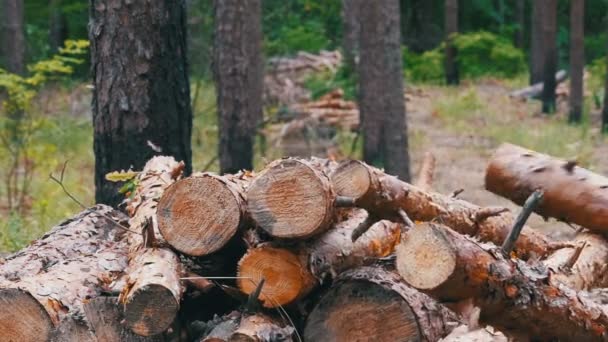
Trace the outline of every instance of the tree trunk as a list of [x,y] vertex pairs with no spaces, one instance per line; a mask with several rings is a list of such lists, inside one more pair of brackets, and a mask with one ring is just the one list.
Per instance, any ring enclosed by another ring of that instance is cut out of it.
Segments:
[[345,272],[339,277],[336,283],[322,298],[308,317],[304,331],[305,341],[361,341],[371,339],[378,341],[437,341],[451,332],[460,322],[455,314],[431,298],[408,286],[397,274],[378,267],[362,267]]
[[360,33],[359,26],[361,0],[342,0],[342,12],[343,28],[342,45],[344,56],[344,64],[351,70],[355,71],[359,54],[359,35]]
[[361,5],[360,34],[359,101],[364,144],[363,151],[364,160],[375,165],[383,165],[387,171],[397,175],[404,180],[410,180],[408,144],[405,104],[403,96],[403,85],[399,14],[399,0],[389,0],[385,1],[363,1]]
[[556,109],[556,93],[555,95],[556,84],[554,76],[557,70],[558,55],[557,44],[557,0],[541,0],[543,3],[543,55],[544,59],[543,76],[544,84],[542,96],[542,113],[553,113]]
[[25,71],[25,54],[26,46],[24,26],[24,4],[23,0],[5,0],[0,8],[4,14],[2,21],[2,37],[4,60],[7,71],[22,75]]
[[182,273],[181,264],[178,257],[166,244],[158,230],[156,219],[157,204],[165,189],[177,180],[181,176],[184,164],[178,163],[171,157],[157,156],[148,162],[138,177],[138,187],[127,205],[127,210],[131,217],[129,224],[131,232],[127,235],[129,246],[129,265],[127,269],[128,279],[120,295],[120,300],[124,305],[125,324],[138,335],[147,336],[155,335],[167,330],[176,317],[180,305],[183,289],[180,279]]
[[94,87],[92,104],[93,108],[96,202],[117,205],[122,197],[117,192],[119,185],[105,180],[106,173],[117,170],[133,168],[141,169],[152,156],[161,154],[173,156],[177,159],[185,162],[187,175],[191,170],[191,144],[192,113],[190,106],[189,82],[186,58],[186,15],[184,1],[150,1],[136,0],[126,3],[107,0],[91,0],[89,35],[91,43],[92,68]]
[[283,248],[278,244],[250,249],[239,263],[237,283],[243,292],[249,294],[254,291],[261,280],[266,280],[261,291],[260,297],[265,307],[275,307],[288,304],[304,297],[316,287],[328,276],[334,278],[340,273],[350,268],[372,262],[377,258],[388,256],[392,253],[400,238],[401,226],[387,221],[383,221],[376,223],[357,241],[353,243],[352,234],[361,224],[366,224],[367,215],[364,210],[358,209],[349,212],[349,217],[321,236],[317,239],[290,249]]
[[515,36],[515,47],[520,48],[518,49],[525,50],[525,35],[526,23],[525,19],[526,1],[524,0],[517,0],[515,11],[517,26]]
[[[70,336],[89,335],[83,303],[98,296],[114,281],[121,277],[127,264],[127,244],[121,239],[125,228],[120,228],[126,218],[123,214],[106,206],[100,205],[86,210],[56,226],[48,233],[28,247],[7,258],[0,266],[0,330],[5,341],[45,341],[51,338],[70,340]],[[81,317],[79,325],[74,326],[72,320],[76,317]],[[69,325],[75,329],[61,329]]]
[[61,0],[51,0],[50,7],[49,30],[49,44],[51,53],[57,53],[61,47],[63,47],[65,41],[68,37],[68,32],[67,19],[61,8]]
[[[423,221],[440,220],[460,233],[477,237],[483,241],[490,241],[501,245],[513,226],[514,219],[511,213],[502,208],[496,208],[492,207],[484,208],[459,199],[420,189],[359,161],[348,161],[343,163],[331,175],[332,184],[337,194],[355,199],[355,205],[365,209],[377,217],[401,222],[403,216],[402,211],[408,215],[412,220]],[[527,258],[534,256],[545,256],[550,252],[564,245],[550,242],[545,236],[525,226],[515,247],[517,253],[520,257]]]
[[[430,223],[418,225],[408,232],[397,249],[397,268],[401,276],[413,287],[428,293],[440,300],[463,300],[471,297],[481,310],[480,321],[491,325],[506,332],[527,334],[533,339],[553,340],[586,341],[606,340],[608,332],[608,315],[599,305],[579,297],[577,292],[564,286],[557,286],[550,283],[550,275],[544,267],[537,265],[529,265],[515,258],[505,259],[500,250],[491,244],[483,244],[459,234],[444,226]],[[423,257],[432,252],[433,258]]]
[[417,53],[422,53],[426,51],[431,50],[437,46],[442,40],[443,32],[440,27],[436,23],[437,8],[436,1],[418,0],[401,1],[401,13],[402,35],[403,43],[407,46],[410,51]]
[[583,84],[584,62],[584,12],[585,4],[584,0],[571,1],[570,24],[570,80],[570,109],[569,122],[580,122],[582,118],[583,104]]
[[215,18],[213,68],[217,94],[217,108],[219,127],[219,153],[220,169],[222,173],[234,173],[244,169],[249,170],[253,169],[253,150],[258,124],[262,121],[263,113],[262,103],[263,87],[263,63],[261,48],[262,33],[261,28],[261,0],[215,0],[214,4]]
[[167,188],[158,204],[158,216],[159,230],[166,242],[179,251],[192,256],[203,256],[216,252],[226,245],[234,236],[250,222],[245,203],[245,191],[250,179],[248,175],[242,174],[220,176],[208,173],[204,173],[180,180]]
[[[291,159],[282,159],[270,163],[253,181],[247,190],[247,208],[252,218],[259,227],[272,236],[280,238],[307,238],[318,234],[330,228],[330,226],[334,219],[334,210],[337,198],[332,190],[328,176],[314,164],[305,160]],[[301,215],[301,210],[306,210],[306,215]]]
[[453,36],[458,33],[458,0],[445,0],[445,38],[446,42],[445,53],[445,67],[446,83],[449,85],[459,85],[459,74],[457,56],[457,50],[453,43]]
[[532,0],[531,29],[530,66],[530,86],[544,81],[543,75],[544,71],[543,65],[544,61],[543,32],[543,21],[545,15],[543,11],[543,0]]
[[[601,130],[603,134],[608,133],[608,69],[607,67],[606,71],[604,87],[604,96],[602,112],[602,125]],[[608,65],[608,43],[606,48],[607,52],[606,59],[606,65]]]
[[575,223],[601,234],[608,232],[608,195],[605,190],[608,185],[608,178],[599,175],[577,166],[575,162],[561,160],[510,144],[502,144],[491,159],[486,171],[485,184],[486,189],[501,196],[508,198],[521,206],[530,194],[539,188],[544,192],[543,201],[535,210],[539,215],[547,217],[554,217],[562,221]]

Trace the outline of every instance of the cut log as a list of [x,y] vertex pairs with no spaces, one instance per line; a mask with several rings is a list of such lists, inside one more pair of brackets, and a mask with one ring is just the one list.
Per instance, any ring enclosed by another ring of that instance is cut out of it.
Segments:
[[425,192],[431,190],[433,181],[435,166],[435,159],[434,155],[430,152],[426,152],[423,159],[417,179],[415,185]]
[[120,295],[120,300],[124,305],[125,324],[137,334],[144,336],[150,336],[158,334],[168,329],[178,312],[183,290],[180,280],[181,266],[178,256],[172,250],[168,248],[158,229],[156,222],[156,214],[157,204],[164,190],[181,177],[184,164],[178,163],[171,157],[161,157],[153,157],[146,165],[138,177],[138,186],[132,198],[128,203],[127,209],[132,217],[129,222],[131,232],[127,235],[129,246],[129,265],[127,269],[128,280]]
[[336,225],[335,228],[325,233],[315,240],[290,249],[267,245],[249,250],[239,263],[237,284],[244,293],[249,294],[253,292],[261,280],[265,281],[259,297],[265,307],[275,307],[292,303],[304,297],[324,279],[328,276],[334,277],[346,269],[372,262],[376,258],[389,256],[400,239],[401,225],[385,221],[381,221],[375,224],[359,239],[354,243],[351,238],[352,232],[361,224],[365,222],[367,215],[363,209],[353,210],[348,219]]
[[[144,337],[135,334],[121,323],[124,319],[122,310],[117,297],[98,297],[84,303],[84,310],[91,329],[95,336],[97,342],[112,341],[147,342],[153,342],[172,341],[160,335],[150,337]],[[82,339],[77,341],[87,341]]]
[[293,341],[292,336],[295,330],[291,327],[281,323],[276,318],[261,314],[245,314],[235,311],[225,316],[218,317],[212,321],[206,323],[204,327],[205,331],[202,338],[200,338],[200,342],[249,342],[264,341],[289,342]]
[[304,331],[304,340],[309,341],[361,341],[371,339],[378,341],[436,341],[445,336],[460,323],[455,314],[428,296],[408,286],[397,274],[378,267],[362,267],[347,271],[339,276],[335,284],[322,298],[308,317]]
[[330,186],[329,180],[325,173],[307,161],[289,158],[275,161],[269,164],[254,180],[250,185],[247,192],[248,211],[258,226],[272,236],[280,238],[306,238],[321,233],[329,228],[333,220],[336,197]]
[[158,216],[159,230],[166,242],[182,253],[194,256],[204,256],[217,251],[226,245],[248,222],[245,199],[245,192],[250,176],[243,173],[235,175],[220,176],[208,173],[194,175],[176,182],[167,188],[158,204]]
[[545,265],[555,273],[551,275],[551,280],[559,282],[575,290],[589,290],[595,288],[608,288],[608,242],[601,236],[586,232],[578,234],[574,241],[575,247],[567,247],[560,249],[555,252],[544,261]]
[[104,286],[120,277],[127,264],[127,244],[119,238],[124,234],[124,228],[117,226],[126,222],[127,217],[107,206],[99,205],[84,211],[60,224],[31,245],[0,262],[0,330],[3,340],[14,341],[45,341],[57,336],[61,336],[61,332],[54,332],[55,327],[61,326],[61,331],[72,335],[81,336],[88,333],[85,318],[78,319],[85,324],[68,329],[70,319],[84,316],[83,305],[85,301],[99,296],[104,290]]
[[[508,95],[512,98],[519,99],[523,99],[538,98],[542,93],[544,86],[544,82],[540,82],[529,86],[512,92]],[[561,83],[567,79],[567,74],[565,70],[560,70],[555,74],[556,84]]]
[[608,178],[599,175],[577,166],[575,162],[561,160],[511,144],[502,144],[493,156],[486,171],[485,182],[486,189],[521,205],[528,195],[538,188],[544,192],[543,202],[537,207],[536,212],[544,217],[554,217],[560,220],[577,224],[599,233],[608,233]]
[[[421,189],[359,161],[348,161],[343,163],[332,173],[331,178],[334,189],[338,195],[354,198],[357,206],[365,209],[377,217],[401,222],[400,210],[404,211],[412,220],[423,221],[429,221],[436,220],[444,223],[460,233],[478,237],[483,241],[490,241],[500,245],[510,232],[514,219],[511,213],[501,208],[483,208],[462,200]],[[551,242],[543,235],[528,227],[524,227],[515,247],[517,254],[525,259],[532,256],[543,256],[564,245]]]
[[439,224],[425,223],[416,226],[406,234],[398,247],[396,264],[399,273],[408,284],[431,295],[440,300],[455,301],[473,297],[475,304],[481,308],[480,321],[493,326],[505,332],[519,333],[524,332],[532,338],[547,340],[585,341],[608,340],[608,315],[599,305],[579,297],[576,291],[561,285],[553,285],[550,281],[550,274],[542,264],[529,265],[518,259],[505,259],[500,249],[492,244],[483,244]]

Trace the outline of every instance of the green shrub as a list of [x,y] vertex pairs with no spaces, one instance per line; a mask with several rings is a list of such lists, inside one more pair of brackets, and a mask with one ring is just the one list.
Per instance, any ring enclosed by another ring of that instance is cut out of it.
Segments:
[[314,21],[308,21],[305,26],[289,26],[281,28],[276,39],[267,39],[265,42],[265,50],[268,55],[283,55],[302,51],[317,52],[329,46],[329,41],[325,35],[321,23]]
[[526,71],[525,55],[522,51],[514,47],[508,39],[485,31],[476,32],[456,35],[454,43],[458,50],[458,59],[461,75],[466,78],[475,78],[483,76],[487,76],[512,77]]
[[311,91],[312,98],[315,99],[337,88],[341,88],[344,92],[344,99],[351,100],[356,98],[357,81],[355,72],[344,66],[342,66],[335,72],[331,72],[329,71],[321,73],[315,73],[305,81],[305,87]]
[[[526,71],[525,55],[522,51],[514,47],[507,38],[484,31],[455,35],[454,43],[458,50],[458,58],[460,73],[463,78],[477,78],[485,76],[493,76],[509,78],[514,77]],[[405,73],[407,79],[416,82],[442,83],[444,76],[444,55],[445,43],[435,49],[419,54],[415,54],[404,48],[403,53]]]

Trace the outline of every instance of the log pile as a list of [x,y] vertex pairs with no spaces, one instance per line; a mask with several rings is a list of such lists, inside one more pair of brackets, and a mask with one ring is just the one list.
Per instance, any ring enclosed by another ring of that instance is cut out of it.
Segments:
[[[92,207],[59,225],[31,245],[0,262],[0,329],[4,341],[349,341],[366,340],[466,341],[551,340],[578,341],[608,341],[608,307],[606,303],[608,248],[602,216],[608,205],[604,198],[604,178],[571,163],[511,145],[500,146],[488,165],[485,187],[524,206],[518,216],[503,207],[485,207],[432,191],[434,159],[430,153],[424,158],[416,184],[410,184],[362,162],[288,158],[273,161],[256,174],[247,171],[231,175],[197,173],[183,178],[183,165],[168,157],[153,157],[132,182],[138,186],[126,201],[126,214],[102,205]],[[524,224],[531,212],[584,226],[572,241],[557,241]]]

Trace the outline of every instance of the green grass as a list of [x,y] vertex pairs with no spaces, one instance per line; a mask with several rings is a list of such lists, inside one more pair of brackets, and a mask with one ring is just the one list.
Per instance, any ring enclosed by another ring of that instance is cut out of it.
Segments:
[[591,134],[590,125],[587,118],[581,125],[570,125],[565,122],[565,114],[548,116],[538,113],[541,103],[537,101],[530,101],[526,103],[518,103],[508,98],[506,94],[488,94],[479,91],[480,87],[472,86],[438,90],[443,94],[434,102],[433,110],[445,126],[452,132],[483,137],[491,139],[496,143],[509,142],[516,144],[541,152],[564,158],[576,158],[581,164],[588,165],[592,163],[592,154],[595,144],[599,138]]

